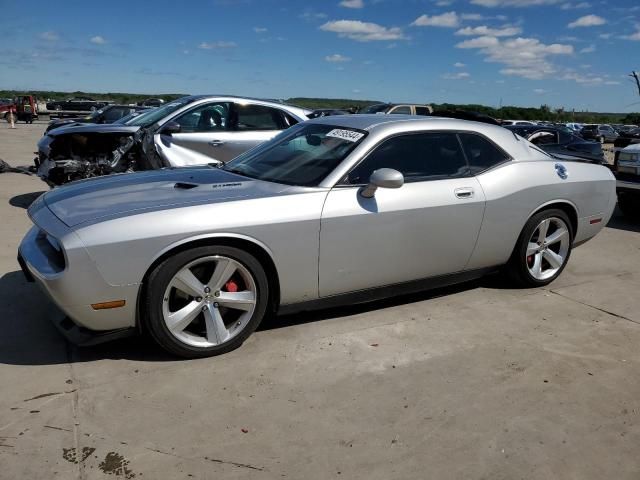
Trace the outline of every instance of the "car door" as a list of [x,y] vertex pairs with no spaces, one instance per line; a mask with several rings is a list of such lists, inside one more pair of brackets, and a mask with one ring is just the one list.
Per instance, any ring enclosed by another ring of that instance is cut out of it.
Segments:
[[[479,183],[472,174],[456,132],[419,132],[400,135],[387,139],[372,150],[327,196],[321,219],[319,265],[319,295],[322,297],[463,271],[472,253],[481,225],[486,199]],[[405,176],[405,184],[399,189],[379,188],[371,199],[360,195],[361,185],[366,184],[371,173],[380,168],[392,168],[400,171]]]
[[[250,103],[242,104],[230,102],[207,102],[191,109],[172,120],[181,126],[181,132],[170,135],[158,134],[156,142],[159,152],[170,165],[179,166],[229,161],[249,149],[275,136],[281,130],[288,127],[285,116],[281,110]],[[292,119],[290,123],[296,122]]]

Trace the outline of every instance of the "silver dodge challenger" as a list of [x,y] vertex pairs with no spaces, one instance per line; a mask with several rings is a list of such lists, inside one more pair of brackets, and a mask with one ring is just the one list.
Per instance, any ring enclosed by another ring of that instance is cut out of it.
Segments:
[[36,281],[61,309],[57,327],[76,343],[89,344],[144,331],[174,355],[192,358],[221,354],[241,345],[267,315],[377,299],[472,279],[500,268],[522,287],[544,286],[558,277],[566,265],[572,249],[595,236],[609,220],[616,202],[615,179],[608,169],[600,165],[556,160],[532,144],[502,127],[460,120],[403,116],[356,115],[325,117],[299,124],[221,166],[156,170],[80,181],[45,193],[28,210],[34,225],[20,245],[18,259],[27,277]]

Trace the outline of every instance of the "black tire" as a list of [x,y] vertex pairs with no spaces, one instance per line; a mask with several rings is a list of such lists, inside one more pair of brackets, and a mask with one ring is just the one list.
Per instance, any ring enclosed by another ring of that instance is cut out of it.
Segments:
[[[266,314],[269,301],[269,283],[264,269],[258,260],[249,253],[234,247],[213,245],[194,248],[180,252],[168,258],[158,265],[149,276],[145,291],[144,302],[142,311],[143,325],[157,343],[168,352],[174,355],[185,358],[203,358],[222,354],[238,348],[256,329]],[[230,340],[220,345],[205,347],[196,347],[181,341],[171,333],[164,322],[163,311],[163,299],[166,288],[175,274],[187,264],[199,258],[217,255],[231,258],[239,263],[247,269],[253,278],[257,289],[255,309],[253,315],[243,330]]]
[[[565,212],[559,209],[548,209],[535,214],[528,220],[519,237],[510,259],[506,266],[506,273],[519,287],[539,287],[547,285],[554,281],[562,272],[566,266],[570,257],[574,235],[573,229],[570,220]],[[529,241],[539,224],[545,219],[554,217],[561,219],[566,225],[570,235],[569,248],[564,260],[563,264],[553,276],[544,280],[537,279],[532,276],[527,265],[527,249]]]

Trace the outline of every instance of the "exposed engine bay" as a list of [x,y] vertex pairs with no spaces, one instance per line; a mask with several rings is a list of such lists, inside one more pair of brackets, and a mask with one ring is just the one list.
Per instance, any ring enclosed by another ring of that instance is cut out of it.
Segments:
[[76,180],[89,178],[116,173],[123,173],[163,167],[161,160],[151,155],[151,161],[144,151],[142,140],[145,135],[145,130],[141,129],[136,132],[82,132],[53,136],[44,136],[38,144],[38,156],[34,160],[37,170],[37,174],[48,184],[53,187]]

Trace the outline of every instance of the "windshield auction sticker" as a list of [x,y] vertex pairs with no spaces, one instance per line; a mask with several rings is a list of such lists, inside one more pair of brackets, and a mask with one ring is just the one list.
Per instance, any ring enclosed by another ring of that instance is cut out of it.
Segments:
[[325,135],[328,137],[333,137],[343,139],[352,142],[356,142],[360,140],[364,135],[364,133],[362,133],[350,130],[340,129],[333,129]]

